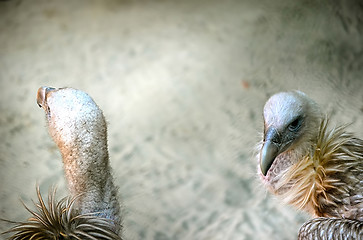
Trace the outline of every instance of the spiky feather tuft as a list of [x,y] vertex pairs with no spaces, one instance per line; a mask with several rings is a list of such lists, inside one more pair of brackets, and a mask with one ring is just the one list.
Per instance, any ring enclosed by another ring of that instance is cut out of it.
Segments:
[[[310,152],[306,155],[298,162],[280,174],[281,177],[278,182],[275,189],[280,195],[285,203],[295,205],[298,209],[303,209],[319,217],[339,216],[339,212],[331,213],[326,209],[336,209],[340,206],[344,205],[354,187],[358,187],[362,184],[358,177],[363,171],[363,151],[363,141],[355,138],[349,133],[345,131],[346,126],[342,126],[329,131],[327,128],[329,121],[325,119],[321,123],[315,145]],[[355,170],[358,174],[350,174]],[[348,182],[352,184],[342,184]]]
[[85,239],[94,240],[122,240],[119,236],[115,234],[113,230],[115,227],[113,222],[108,219],[96,216],[97,213],[84,215],[78,215],[75,205],[75,201],[77,197],[73,198],[64,198],[57,202],[55,196],[56,192],[55,187],[50,191],[48,197],[48,204],[46,205],[40,192],[39,187],[35,190],[37,191],[38,203],[35,202],[36,210],[32,210],[23,203],[24,207],[33,215],[26,222],[20,222],[6,221],[16,225],[3,234],[12,234],[7,240],[21,240],[25,239],[36,240],[50,239],[57,240],[65,239],[74,240],[81,240]]

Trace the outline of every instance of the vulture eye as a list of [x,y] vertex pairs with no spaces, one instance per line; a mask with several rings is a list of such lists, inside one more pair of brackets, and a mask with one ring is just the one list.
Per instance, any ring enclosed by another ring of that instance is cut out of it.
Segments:
[[302,119],[303,118],[299,117],[297,118],[293,121],[292,121],[288,127],[289,130],[291,131],[295,131],[299,130],[302,124]]

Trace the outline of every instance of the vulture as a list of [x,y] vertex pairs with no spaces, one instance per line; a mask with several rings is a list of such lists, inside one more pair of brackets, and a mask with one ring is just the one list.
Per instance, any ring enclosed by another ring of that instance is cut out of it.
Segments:
[[37,104],[44,109],[49,133],[61,152],[65,175],[71,195],[58,201],[55,198],[55,190],[50,191],[47,203],[43,199],[37,186],[38,203],[36,203],[36,210],[32,210],[24,205],[32,216],[25,222],[10,222],[16,225],[5,233],[12,234],[8,239],[12,240],[29,239],[42,239],[89,239],[93,240],[100,239],[121,239],[120,235],[122,228],[121,224],[120,207],[118,196],[118,191],[114,184],[109,158],[107,142],[107,128],[105,119],[102,111],[88,94],[82,91],[71,88],[64,88],[40,87],[37,93]]
[[356,137],[346,130],[346,126],[331,126],[328,116],[324,115],[316,102],[300,91],[279,92],[268,99],[263,110],[264,126],[263,139],[258,145],[258,175],[268,190],[284,202],[311,214],[313,218],[301,226],[298,235],[298,239],[363,239],[363,140]]

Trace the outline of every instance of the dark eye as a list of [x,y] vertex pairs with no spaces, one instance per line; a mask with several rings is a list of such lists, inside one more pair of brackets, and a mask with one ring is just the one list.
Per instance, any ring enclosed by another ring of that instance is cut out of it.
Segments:
[[292,131],[296,131],[300,129],[302,123],[302,119],[303,118],[299,117],[297,118],[293,121],[292,121],[288,127],[289,130]]

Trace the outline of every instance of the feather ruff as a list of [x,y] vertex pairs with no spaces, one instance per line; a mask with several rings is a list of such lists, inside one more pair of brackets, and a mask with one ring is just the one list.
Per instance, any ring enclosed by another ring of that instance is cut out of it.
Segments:
[[356,183],[361,184],[362,180],[363,164],[363,141],[355,138],[349,133],[345,132],[346,126],[341,126],[329,131],[327,130],[328,120],[324,119],[321,123],[316,141],[313,145],[310,152],[294,165],[283,172],[276,186],[276,192],[280,192],[280,195],[285,203],[291,204],[300,209],[306,210],[315,216],[324,217],[332,216],[327,209],[335,209],[344,204],[342,201],[350,196],[350,192],[354,191],[355,184],[345,184],[348,183]]
[[122,240],[113,230],[115,227],[114,223],[108,219],[95,216],[98,213],[82,215],[78,215],[75,206],[75,201],[77,197],[71,198],[64,198],[57,202],[55,198],[56,190],[54,189],[48,194],[48,204],[46,205],[40,192],[39,187],[35,190],[37,191],[38,203],[34,203],[36,207],[36,210],[32,210],[23,203],[24,207],[33,215],[27,221],[21,222],[17,222],[5,220],[10,223],[16,225],[2,234],[12,234],[7,240],[21,240],[25,239],[34,240],[39,240],[48,239],[59,240],[63,239],[76,240],[86,239],[93,240]]

